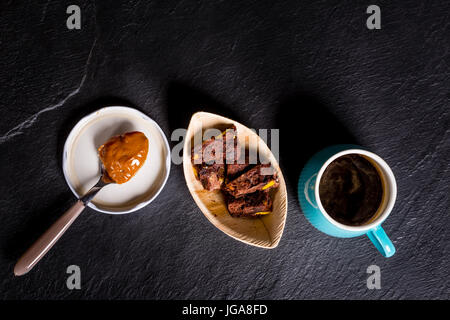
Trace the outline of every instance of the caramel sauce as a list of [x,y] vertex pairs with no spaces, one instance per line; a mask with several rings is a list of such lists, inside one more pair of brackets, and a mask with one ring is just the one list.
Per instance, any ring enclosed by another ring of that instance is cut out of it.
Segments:
[[110,139],[104,144],[98,148],[98,154],[106,170],[107,175],[104,175],[104,180],[106,183],[110,179],[116,183],[121,184],[130,180],[143,165],[147,157],[149,144],[147,137],[141,132],[136,131],[134,132],[129,132],[119,136],[115,136]]

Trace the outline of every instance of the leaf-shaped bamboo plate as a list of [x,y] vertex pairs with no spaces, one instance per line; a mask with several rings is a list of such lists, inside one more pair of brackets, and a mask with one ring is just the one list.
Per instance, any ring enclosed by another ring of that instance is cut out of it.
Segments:
[[[247,244],[264,248],[275,248],[278,244],[281,238],[285,224],[287,212],[287,192],[284,178],[276,159],[266,144],[256,133],[240,123],[224,117],[210,113],[202,112],[197,112],[192,117],[185,138],[183,153],[183,168],[186,182],[189,190],[197,205],[209,221],[220,230],[232,237]],[[278,175],[280,186],[272,193],[273,201],[273,209],[272,213],[262,216],[253,218],[241,217],[237,218],[230,215],[227,210],[223,195],[220,191],[211,191],[205,190],[200,182],[196,179],[191,162],[191,151],[194,144],[194,136],[197,134],[202,134],[205,130],[213,128],[221,130],[234,124],[236,127],[238,143],[245,146],[246,149],[252,149],[256,150],[259,148],[260,156],[269,160],[276,171]]]

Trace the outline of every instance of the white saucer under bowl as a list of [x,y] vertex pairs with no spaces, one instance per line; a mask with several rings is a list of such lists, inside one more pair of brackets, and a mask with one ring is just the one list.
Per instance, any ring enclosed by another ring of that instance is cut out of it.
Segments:
[[113,136],[132,131],[142,131],[149,140],[149,149],[147,158],[144,164],[131,180],[123,184],[112,184],[103,188],[89,204],[89,207],[101,212],[113,214],[119,214],[132,212],[142,208],[153,201],[163,188],[169,176],[171,161],[169,144],[163,132],[156,122],[141,112],[132,108],[120,106],[109,106],[101,109],[88,115],[80,120],[71,131],[65,143],[63,153],[63,170],[66,181],[73,193],[79,198],[89,190],[98,180],[100,176],[100,162],[97,151],[98,147],[104,143]]

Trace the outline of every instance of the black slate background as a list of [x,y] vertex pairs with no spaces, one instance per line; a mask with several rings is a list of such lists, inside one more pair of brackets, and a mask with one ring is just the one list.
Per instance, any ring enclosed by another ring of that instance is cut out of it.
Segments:
[[[449,224],[450,92],[450,3],[446,1],[376,1],[382,12],[382,30],[366,29],[366,1],[349,1],[57,1],[3,1],[0,5],[0,95],[0,298],[5,299],[301,299],[449,299]],[[268,251],[237,242],[213,227],[197,208],[186,187],[181,166],[173,166],[166,188],[152,204],[133,214],[113,217],[87,209],[32,273],[16,279],[12,272],[16,259],[53,222],[74,199],[64,180],[61,167],[62,146],[71,127],[84,115],[107,104],[124,104],[136,107],[157,121],[169,138],[173,129],[186,126],[193,111],[207,110],[230,116],[252,128],[280,128],[281,164],[289,186],[289,211],[283,237],[278,248]],[[306,159],[322,147],[335,142],[357,142],[383,157],[392,167],[398,182],[398,201],[384,227],[398,249],[395,257],[384,259],[366,238],[338,239],[320,233],[310,225],[301,212],[295,191],[299,172]],[[66,29],[66,7],[77,3],[82,9],[82,30]],[[66,289],[66,268],[73,263],[82,268],[82,290]],[[368,290],[366,268],[373,263],[381,267],[382,290]]]

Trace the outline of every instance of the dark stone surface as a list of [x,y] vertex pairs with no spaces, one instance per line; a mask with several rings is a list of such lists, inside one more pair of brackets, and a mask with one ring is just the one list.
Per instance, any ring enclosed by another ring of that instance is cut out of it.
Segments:
[[[27,2],[5,1],[1,2],[0,139],[0,299],[139,299],[192,298],[207,299],[234,298],[301,299],[386,299],[449,298],[449,252],[450,64],[450,3],[443,1],[377,1],[382,10],[382,30],[369,31],[366,27],[368,1],[298,1],[288,1],[126,1],[77,1],[82,11],[82,30],[70,31],[66,27],[68,1]],[[12,272],[16,259],[74,200],[63,178],[61,166],[62,146],[71,127],[84,115],[108,103],[124,103],[138,108],[157,121],[169,138],[174,128],[185,127],[193,111],[202,109],[228,115],[252,128],[280,128],[281,165],[288,182],[289,208],[285,232],[278,248],[270,251],[248,246],[223,234],[207,221],[195,204],[186,188],[181,166],[173,166],[166,188],[152,204],[131,215],[113,216],[86,210],[32,273],[16,279]],[[295,191],[300,168],[315,151],[334,142],[359,143],[383,157],[391,166],[397,179],[399,193],[395,209],[383,226],[398,250],[394,258],[384,259],[366,238],[336,239],[316,231],[302,215]],[[72,264],[81,266],[83,289],[71,291],[66,288],[66,267]],[[368,290],[366,268],[373,263],[381,267],[382,290]],[[288,148],[296,136],[298,149]]]

